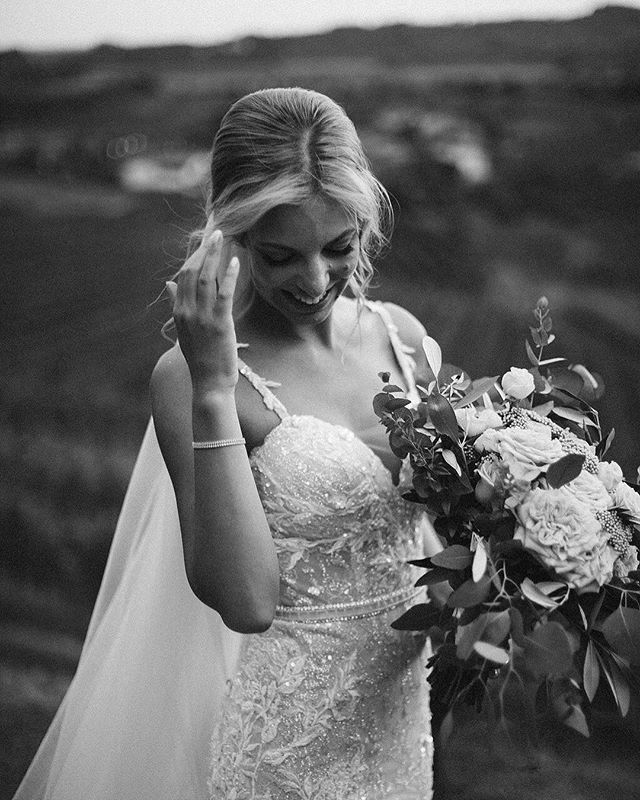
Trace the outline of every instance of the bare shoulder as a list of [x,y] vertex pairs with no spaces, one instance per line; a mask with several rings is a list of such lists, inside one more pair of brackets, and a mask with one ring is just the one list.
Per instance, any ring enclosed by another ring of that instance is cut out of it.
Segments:
[[390,315],[398,330],[398,334],[401,340],[406,344],[416,348],[420,348],[423,337],[427,334],[424,325],[411,313],[403,307],[391,302],[384,302],[383,305]]

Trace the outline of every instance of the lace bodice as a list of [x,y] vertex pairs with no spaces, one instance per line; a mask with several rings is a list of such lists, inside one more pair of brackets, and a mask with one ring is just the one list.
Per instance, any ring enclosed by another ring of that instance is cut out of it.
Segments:
[[[218,800],[426,800],[430,797],[432,748],[423,644],[408,633],[392,630],[391,623],[416,599],[416,569],[406,562],[423,552],[415,507],[403,500],[390,472],[373,450],[348,429],[310,415],[289,415],[266,381],[241,362],[240,370],[281,420],[249,455],[252,471],[276,547],[280,570],[280,596],[274,623],[266,633],[245,637],[240,669],[230,686],[222,720],[213,733],[209,793]],[[374,307],[385,321],[405,381],[412,380],[411,366],[383,306]]]
[[254,476],[274,538],[280,563],[281,589],[279,613],[287,614],[287,608],[362,602],[372,600],[371,587],[377,586],[376,595],[405,594],[417,577],[406,561],[419,553],[420,545],[413,521],[414,507],[402,500],[389,472],[377,455],[350,430],[310,416],[288,416],[270,433],[263,445],[253,450],[251,460]]

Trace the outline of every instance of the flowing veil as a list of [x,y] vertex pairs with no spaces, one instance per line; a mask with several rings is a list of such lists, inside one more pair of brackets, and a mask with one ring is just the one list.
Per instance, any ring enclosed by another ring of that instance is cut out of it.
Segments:
[[190,590],[185,573],[176,502],[172,486],[150,421],[133,471],[75,677],[35,757],[13,800],[198,800],[207,796],[206,780],[209,757],[209,741],[226,685],[236,666],[242,637],[226,629],[217,613],[201,603]]

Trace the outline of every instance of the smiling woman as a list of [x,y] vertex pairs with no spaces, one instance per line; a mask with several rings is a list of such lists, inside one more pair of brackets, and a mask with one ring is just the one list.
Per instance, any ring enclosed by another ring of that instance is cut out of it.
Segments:
[[283,303],[290,313],[315,314],[319,323],[321,315],[330,313],[332,304],[345,290],[356,269],[359,249],[359,235],[352,221],[337,203],[315,198],[299,206],[280,206],[267,213],[247,235],[246,244],[251,281],[257,293],[264,302],[276,308]]
[[[375,425],[371,405],[381,371],[390,372],[413,398],[416,373],[427,369],[406,355],[425,336],[423,326],[399,307],[366,301],[365,290],[372,272],[370,257],[384,240],[387,195],[371,173],[354,128],[342,109],[325,96],[298,88],[260,91],[241,99],[226,113],[213,144],[209,214],[199,245],[168,287],[178,341],[159,361],[151,380],[153,418],[134,473],[78,672],[51,730],[17,797],[57,800],[174,800],[178,797],[268,800],[427,800],[431,795],[432,751],[424,643],[390,624],[417,599],[416,568],[408,562],[423,555],[424,520],[401,496],[401,464],[387,452],[383,427]],[[234,303],[239,275],[251,290]],[[237,358],[238,341],[245,342],[246,362]]]

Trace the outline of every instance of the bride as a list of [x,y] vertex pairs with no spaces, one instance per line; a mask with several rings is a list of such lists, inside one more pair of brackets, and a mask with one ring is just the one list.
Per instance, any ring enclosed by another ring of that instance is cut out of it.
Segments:
[[370,408],[383,371],[415,397],[415,363],[407,353],[419,346],[425,329],[400,307],[365,300],[372,255],[384,239],[383,223],[389,209],[386,194],[369,169],[354,127],[341,108],[324,95],[298,88],[257,91],[237,101],[225,115],[213,145],[208,221],[198,246],[168,287],[177,342],[159,361],[150,382],[153,414],[128,491],[77,674],[15,798],[62,800],[357,800],[424,800],[431,796],[432,749],[423,641],[389,626],[416,598],[414,568],[406,562],[423,554],[423,527],[414,508],[399,497],[400,469]]

